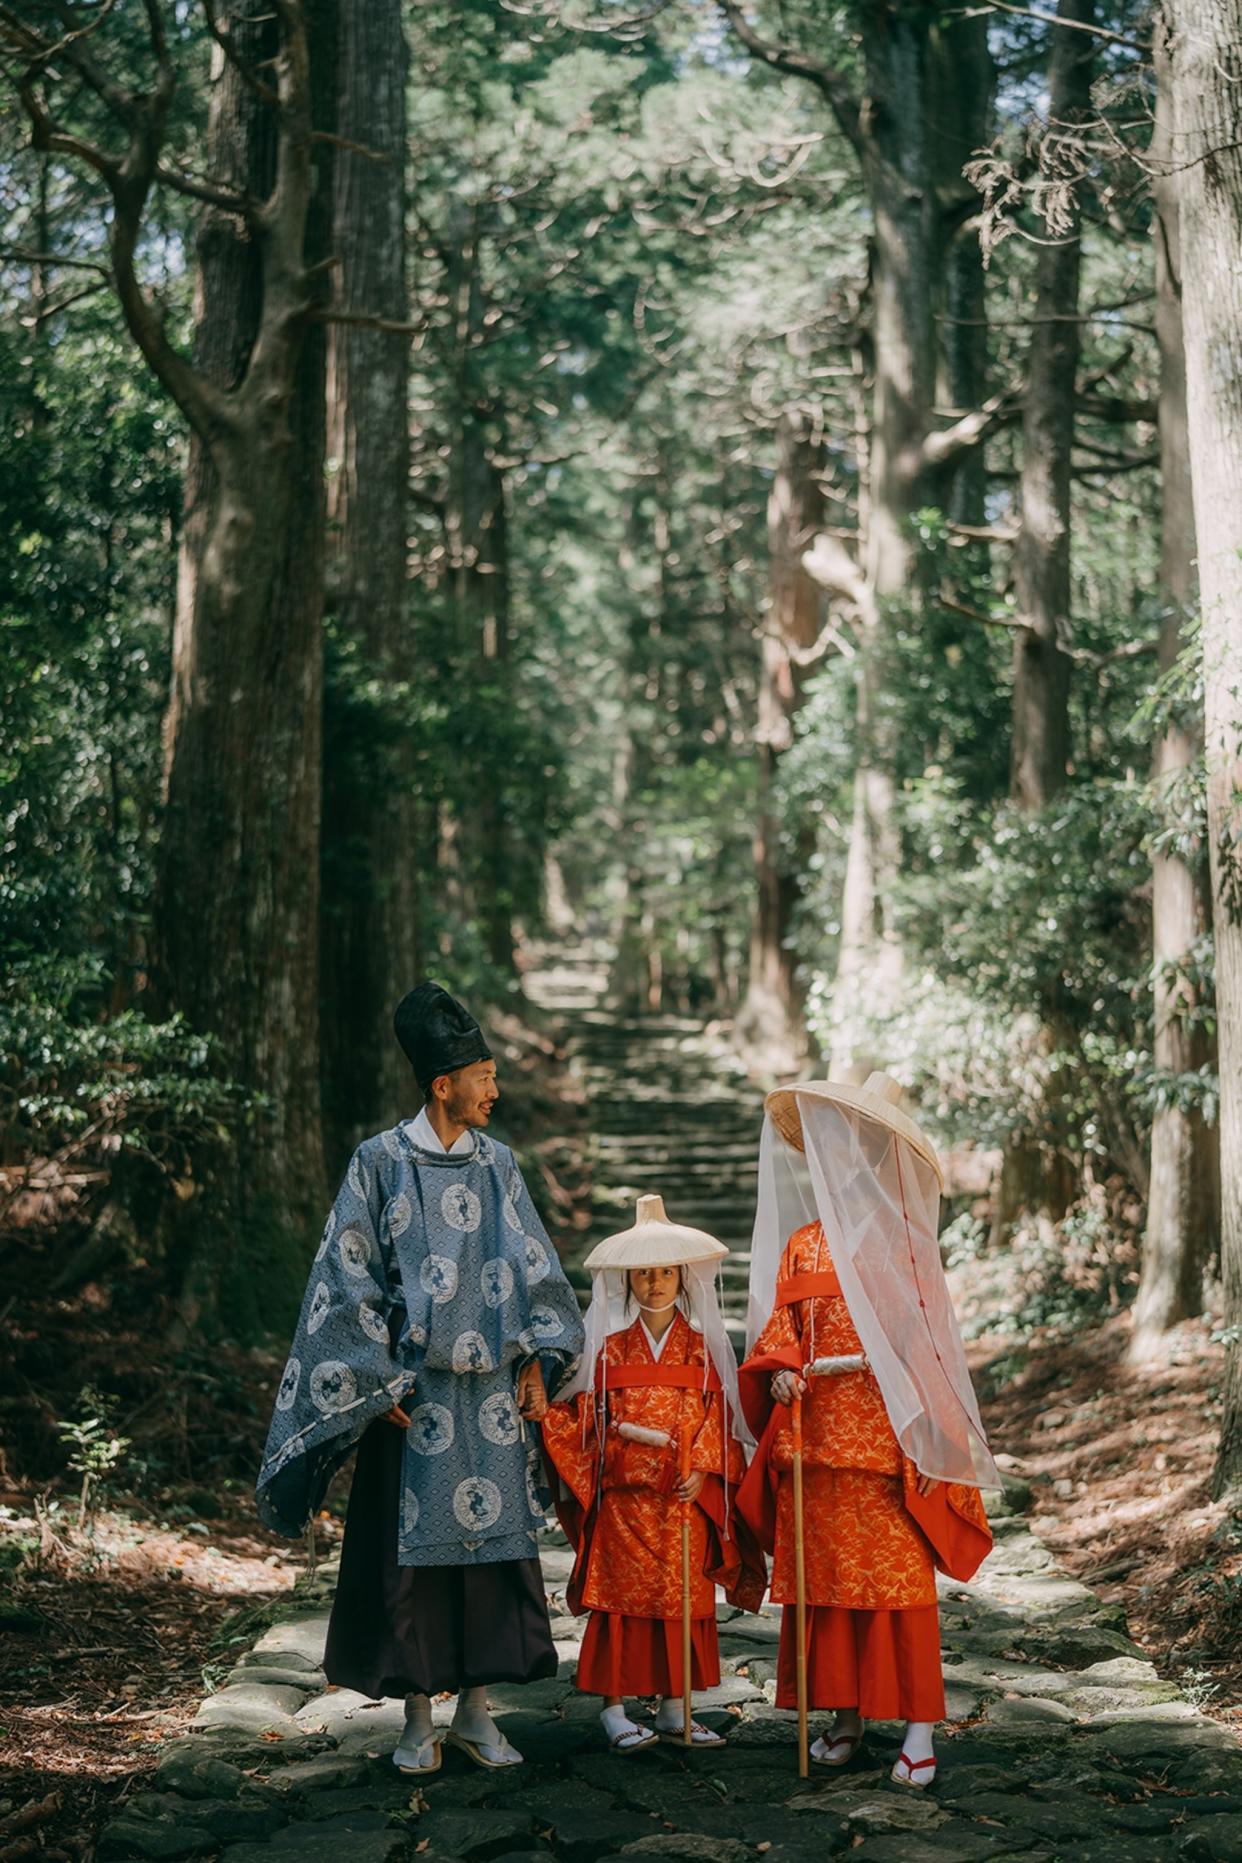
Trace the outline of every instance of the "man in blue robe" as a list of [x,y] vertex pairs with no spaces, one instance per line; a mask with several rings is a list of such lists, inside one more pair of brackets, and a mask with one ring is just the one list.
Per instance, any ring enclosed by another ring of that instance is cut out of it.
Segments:
[[325,1659],[328,1680],[374,1697],[405,1695],[407,1724],[393,1760],[406,1771],[428,1773],[441,1764],[429,1697],[445,1691],[459,1694],[449,1738],[486,1768],[521,1763],[489,1715],[486,1684],[542,1678],[557,1672],[535,1536],[545,1520],[535,1423],[579,1356],[583,1335],[578,1306],[510,1151],[484,1132],[499,1094],[495,1064],[478,1023],[440,985],[426,981],[402,999],[393,1024],[427,1102],[418,1117],[362,1143],[352,1159],[313,1263],[292,1350],[281,1381],[258,1486],[259,1514],[279,1532],[301,1534],[337,1468],[359,1445]]

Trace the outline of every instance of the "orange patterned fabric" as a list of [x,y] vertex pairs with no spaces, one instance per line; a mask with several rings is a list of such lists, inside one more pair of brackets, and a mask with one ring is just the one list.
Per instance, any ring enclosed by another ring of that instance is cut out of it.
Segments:
[[[813,1379],[803,1403],[804,1466],[868,1469],[890,1475],[901,1474],[902,1458],[876,1379],[870,1369]],[[762,1357],[795,1346],[804,1364],[819,1356],[859,1354],[863,1349],[843,1298],[838,1293],[776,1308],[756,1343],[753,1356]],[[821,1226],[817,1221],[796,1232],[787,1243],[778,1273],[777,1288],[787,1278],[831,1269],[831,1259]],[[793,1459],[790,1417],[787,1411],[776,1431],[770,1453],[777,1469],[790,1469]]]
[[[681,1619],[681,1508],[671,1494],[677,1479],[677,1445],[683,1421],[692,1433],[691,1467],[708,1475],[698,1502],[691,1509],[691,1613],[696,1619],[715,1618],[715,1583],[723,1583],[730,1595],[757,1606],[762,1588],[754,1562],[745,1563],[732,1530],[725,1534],[724,1477],[732,1490],[745,1471],[740,1446],[730,1438],[726,1451],[721,1394],[651,1385],[609,1390],[606,1419],[588,1394],[550,1407],[542,1425],[545,1451],[581,1511],[579,1531],[570,1531],[579,1551],[569,1594],[572,1609]],[[640,1321],[608,1338],[603,1356],[606,1367],[704,1365],[703,1340],[678,1313],[656,1361]],[[617,1432],[621,1421],[667,1432],[673,1443],[667,1448],[628,1441]],[[603,1469],[600,1481],[600,1428],[603,1420]]]
[[[913,1608],[936,1604],[936,1585],[931,1548],[903,1505],[901,1478],[861,1469],[804,1468],[805,1563],[807,1604],[869,1610]],[[771,1594],[773,1601],[791,1605],[796,1601],[792,1474],[782,1473],[779,1480],[775,1550]]]

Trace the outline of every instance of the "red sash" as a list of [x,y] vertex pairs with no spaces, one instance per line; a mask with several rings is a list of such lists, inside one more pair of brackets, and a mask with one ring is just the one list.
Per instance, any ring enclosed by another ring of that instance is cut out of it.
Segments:
[[596,1375],[596,1389],[620,1389],[625,1388],[662,1387],[703,1391],[709,1394],[721,1391],[720,1379],[713,1366],[706,1367],[706,1381],[702,1367],[690,1365],[674,1365],[666,1367],[656,1363],[649,1365],[626,1365],[605,1368],[601,1363]]
[[799,1273],[789,1276],[777,1284],[774,1306],[779,1309],[813,1297],[826,1297],[841,1296],[842,1291],[835,1268],[820,1271]]

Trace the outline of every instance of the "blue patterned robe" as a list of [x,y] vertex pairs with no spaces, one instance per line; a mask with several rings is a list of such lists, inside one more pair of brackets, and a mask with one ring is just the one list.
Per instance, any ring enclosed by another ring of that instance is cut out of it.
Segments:
[[291,1537],[304,1531],[334,1474],[369,1424],[412,1393],[402,1459],[402,1500],[397,1556],[399,1565],[464,1565],[532,1557],[545,1516],[535,1432],[518,1415],[514,1394],[518,1370],[537,1356],[551,1397],[573,1368],[584,1339],[579,1308],[508,1147],[478,1132],[468,1153],[433,1152],[419,1147],[404,1126],[363,1142],[352,1159],[315,1257],[290,1355],[279,1388],[257,1489],[258,1513],[269,1526]]

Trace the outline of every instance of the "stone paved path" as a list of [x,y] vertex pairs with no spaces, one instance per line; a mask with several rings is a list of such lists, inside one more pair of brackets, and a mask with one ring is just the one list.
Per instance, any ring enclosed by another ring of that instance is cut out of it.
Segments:
[[[389,1761],[402,1721],[402,1705],[325,1689],[322,1661],[332,1569],[305,1585],[199,1711],[195,1733],[166,1747],[152,1789],[137,1793],[101,1838],[100,1861],[223,1857],[227,1863],[400,1863],[410,1858],[591,1863],[614,1857],[686,1859],[686,1863],[812,1863],[839,1854],[867,1863],[1170,1863],[1242,1863],[1242,1748],[1157,1674],[1127,1637],[1122,1616],[1064,1573],[1028,1525],[1031,1489],[1011,1474],[993,1520],[998,1543],[974,1583],[941,1585],[949,1721],[938,1742],[940,1773],[930,1792],[916,1794],[887,1780],[901,1729],[874,1724],[849,1769],[797,1779],[794,1717],[771,1706],[779,1613],[720,1614],[724,1682],[701,1702],[701,1717],[729,1734],[726,1751],[688,1753],[665,1745],[626,1759],[605,1751],[593,1702],[571,1685],[582,1623],[564,1614],[570,1551],[557,1531],[545,1534],[543,1560],[561,1666],[556,1681],[490,1690],[499,1723],[527,1760],[515,1774],[484,1773],[447,1748],[441,1773],[416,1789]],[[742,1173],[741,1125],[755,1122],[754,1098],[716,1074],[706,1109],[693,1086],[705,1049],[693,1028],[604,1025],[583,980],[590,958],[544,986],[575,1017],[608,1185],[640,1188],[653,1161],[671,1211],[721,1229],[702,1174],[680,1168],[710,1151],[714,1131],[735,1145]],[[678,1129],[665,1159],[655,1159],[617,1082],[633,1068],[640,1098]],[[452,1701],[436,1705],[437,1722],[451,1719]],[[601,1200],[599,1223],[615,1213]]]

